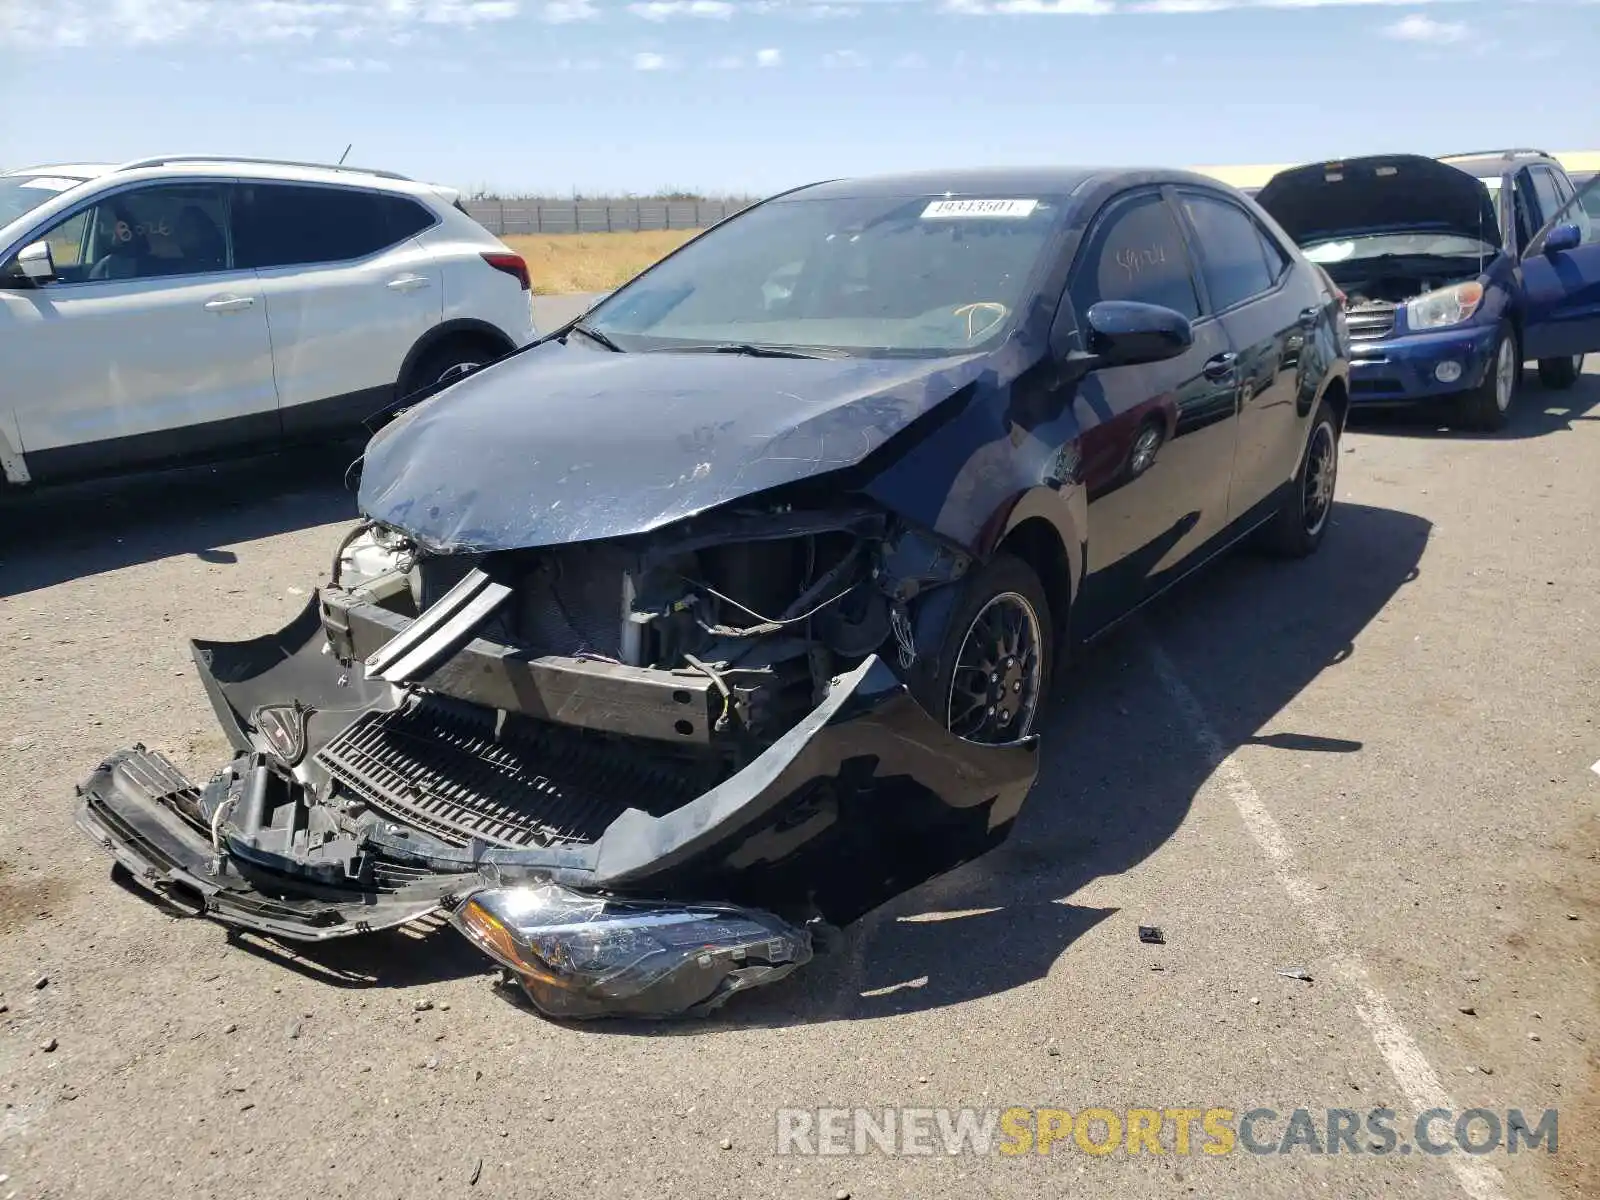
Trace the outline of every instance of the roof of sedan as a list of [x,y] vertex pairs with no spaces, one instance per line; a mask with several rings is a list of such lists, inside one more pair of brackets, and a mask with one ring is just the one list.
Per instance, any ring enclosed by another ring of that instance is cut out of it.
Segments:
[[790,195],[804,194],[814,198],[858,196],[939,195],[1069,195],[1094,182],[1142,182],[1160,179],[1219,187],[1218,179],[1181,169],[1126,167],[1064,166],[1057,167],[975,168],[936,170],[835,179],[795,189]]

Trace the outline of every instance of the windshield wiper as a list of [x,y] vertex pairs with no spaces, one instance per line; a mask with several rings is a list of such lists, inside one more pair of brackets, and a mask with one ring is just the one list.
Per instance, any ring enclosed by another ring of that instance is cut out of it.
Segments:
[[658,347],[657,351],[670,351],[684,353],[716,353],[769,358],[804,359],[832,359],[848,357],[848,353],[842,350],[827,348],[808,348],[750,343],[710,343],[697,345]]
[[623,353],[622,347],[606,334],[588,325],[580,320],[572,323],[568,328],[568,333],[575,332],[582,334],[612,352]]

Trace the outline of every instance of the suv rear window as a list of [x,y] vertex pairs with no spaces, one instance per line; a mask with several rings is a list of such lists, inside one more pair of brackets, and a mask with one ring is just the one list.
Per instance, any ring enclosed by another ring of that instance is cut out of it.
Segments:
[[403,241],[434,223],[434,216],[420,204],[403,196],[329,186],[247,183],[239,186],[234,210],[236,261],[241,267],[264,268],[347,261],[363,258]]

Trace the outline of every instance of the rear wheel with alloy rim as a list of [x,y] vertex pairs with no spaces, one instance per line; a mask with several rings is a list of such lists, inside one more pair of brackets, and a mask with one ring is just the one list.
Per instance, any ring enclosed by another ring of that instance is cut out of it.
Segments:
[[1509,325],[1503,325],[1499,332],[1487,371],[1481,384],[1472,390],[1462,393],[1458,401],[1460,415],[1467,428],[1483,431],[1495,431],[1505,426],[1521,380],[1522,366],[1520,351],[1515,332]]
[[1584,360],[1583,354],[1552,359],[1541,359],[1538,363],[1539,378],[1544,387],[1554,390],[1565,390],[1575,385],[1581,373]]
[[911,681],[912,690],[926,709],[962,739],[985,744],[1013,743],[1033,732],[1050,684],[1054,632],[1048,602],[1036,573],[1020,559],[1002,551],[963,585],[937,654],[928,659],[935,672]]
[[500,353],[486,341],[471,337],[457,336],[426,352],[415,364],[402,384],[400,393],[402,397],[426,389],[436,389],[452,383],[498,357]]
[[1300,466],[1289,486],[1283,490],[1277,514],[1263,527],[1261,541],[1266,549],[1284,557],[1306,557],[1318,548],[1330,523],[1336,490],[1339,464],[1339,424],[1334,408],[1324,399],[1316,410]]

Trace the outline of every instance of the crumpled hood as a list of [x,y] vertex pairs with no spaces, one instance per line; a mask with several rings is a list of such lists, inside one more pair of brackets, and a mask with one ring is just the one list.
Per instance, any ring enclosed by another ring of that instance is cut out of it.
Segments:
[[977,377],[988,360],[984,355],[934,359],[765,359],[706,353],[614,353],[549,342],[467,378],[402,414],[373,437],[365,452],[358,503],[363,514],[402,531],[433,552],[473,552],[536,547],[644,532],[747,495],[856,464],[900,430]]
[[1437,160],[1415,155],[1386,155],[1311,164],[1278,173],[1253,197],[1298,244],[1376,232],[1441,231],[1479,239],[1499,247],[1501,240],[1498,218],[1489,190],[1475,177]]

